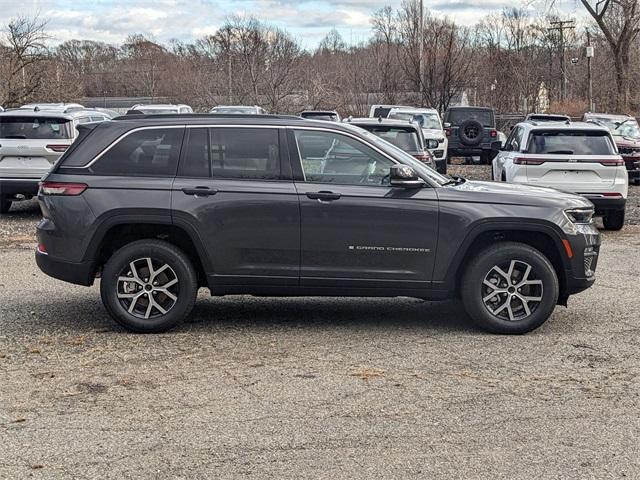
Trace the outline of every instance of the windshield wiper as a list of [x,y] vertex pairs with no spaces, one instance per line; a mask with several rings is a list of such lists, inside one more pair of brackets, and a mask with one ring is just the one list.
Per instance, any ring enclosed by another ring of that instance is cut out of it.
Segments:
[[571,150],[556,150],[554,151],[544,152],[547,154],[560,154],[573,155],[575,151]]

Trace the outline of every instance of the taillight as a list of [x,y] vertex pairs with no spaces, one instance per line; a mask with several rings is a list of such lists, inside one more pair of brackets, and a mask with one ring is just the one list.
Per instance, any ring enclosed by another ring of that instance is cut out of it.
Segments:
[[82,194],[88,187],[86,184],[80,183],[73,183],[53,182],[45,181],[39,183],[39,194],[46,195],[75,196]]
[[451,136],[451,130],[450,128],[446,128],[445,130],[446,136],[449,136],[447,137]]
[[534,159],[522,157],[518,157],[514,158],[513,163],[519,165],[541,165],[546,162],[545,161],[540,159]]
[[490,133],[490,137],[495,138],[497,137],[497,131],[495,130],[491,130]]
[[69,145],[55,144],[48,144],[50,145],[46,145],[46,148],[58,153],[62,153],[66,151],[68,149]]
[[614,159],[600,160],[599,163],[600,163],[604,166],[622,166],[624,165],[624,161],[620,158],[621,159]]

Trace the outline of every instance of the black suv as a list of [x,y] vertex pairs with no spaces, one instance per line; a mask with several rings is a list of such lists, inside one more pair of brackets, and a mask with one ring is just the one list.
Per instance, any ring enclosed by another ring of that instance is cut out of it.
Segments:
[[488,164],[494,158],[495,153],[492,149],[492,143],[498,141],[498,133],[496,129],[495,116],[493,109],[481,107],[451,107],[445,111],[444,120],[444,125],[448,140],[448,158],[455,157],[463,157],[480,156],[481,163]]
[[601,238],[592,223],[593,205],[582,197],[542,188],[472,181],[442,176],[401,150],[370,133],[349,125],[280,116],[189,115],[130,115],[99,124],[81,125],[78,139],[42,181],[38,197],[44,217],[39,223],[36,262],[45,273],[68,282],[90,286],[98,276],[103,304],[116,321],[136,332],[156,332],[172,328],[190,314],[199,287],[209,288],[211,294],[362,296],[407,296],[436,300],[460,296],[469,315],[484,328],[500,333],[523,333],[542,325],[557,305],[592,285]]

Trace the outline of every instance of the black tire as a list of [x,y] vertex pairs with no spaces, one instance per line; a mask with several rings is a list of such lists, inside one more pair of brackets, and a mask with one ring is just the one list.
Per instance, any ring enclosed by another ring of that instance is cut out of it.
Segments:
[[[142,333],[154,333],[167,331],[182,322],[190,313],[194,305],[198,287],[196,271],[188,257],[179,249],[168,242],[152,239],[135,241],[123,247],[114,253],[104,266],[100,288],[103,304],[114,320],[131,331]],[[149,268],[145,268],[147,258],[152,259],[152,266],[158,278],[165,282],[157,287],[152,286]],[[135,306],[133,299],[119,298],[119,295],[137,295]],[[132,277],[132,282],[119,282],[118,277]],[[149,318],[144,318],[142,312],[136,312],[140,307]],[[134,280],[134,275],[144,282],[139,283]],[[167,312],[163,313],[155,305],[159,306]],[[129,293],[128,288],[139,290]],[[129,312],[127,306],[132,307],[134,312]],[[162,285],[170,285],[167,289],[162,289]],[[154,291],[156,288],[169,292]],[[168,294],[177,297],[174,301]],[[134,262],[133,269],[129,267]],[[174,277],[178,282],[173,282]]]
[[[478,326],[490,332],[502,334],[522,334],[536,329],[546,321],[553,311],[557,303],[559,292],[559,285],[556,273],[550,262],[541,252],[526,244],[514,242],[501,242],[485,249],[475,256],[464,272],[461,285],[461,298],[466,311]],[[512,280],[507,287],[506,277],[497,274],[496,265]],[[485,302],[492,306],[496,302],[492,314]],[[496,287],[489,288],[485,283],[485,279]],[[506,270],[500,265],[508,265],[512,268]],[[525,278],[527,266],[532,267]],[[540,298],[540,301],[531,301],[535,298]],[[504,287],[505,292],[499,291]],[[514,284],[514,278],[518,283]]]
[[1,195],[0,200],[0,214],[4,214],[8,213],[11,207],[12,203],[12,201],[6,197]]
[[489,152],[483,151],[480,156],[480,163],[484,165],[486,165],[491,163]]
[[622,229],[624,225],[625,219],[625,211],[623,210],[616,211],[610,212],[603,216],[603,220],[604,228],[607,230],[617,231]]
[[461,123],[458,130],[458,135],[462,144],[466,146],[476,146],[480,144],[484,136],[484,128],[482,124],[476,120],[469,119]]

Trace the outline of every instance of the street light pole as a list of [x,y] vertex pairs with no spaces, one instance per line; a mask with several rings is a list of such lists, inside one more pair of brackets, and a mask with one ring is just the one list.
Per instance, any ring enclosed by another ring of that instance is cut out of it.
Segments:
[[591,112],[595,111],[595,108],[593,100],[593,92],[592,69],[592,59],[594,55],[594,49],[591,45],[590,38],[590,33],[588,28],[586,32],[587,40],[586,54],[587,60],[588,88],[588,99],[589,111]]

